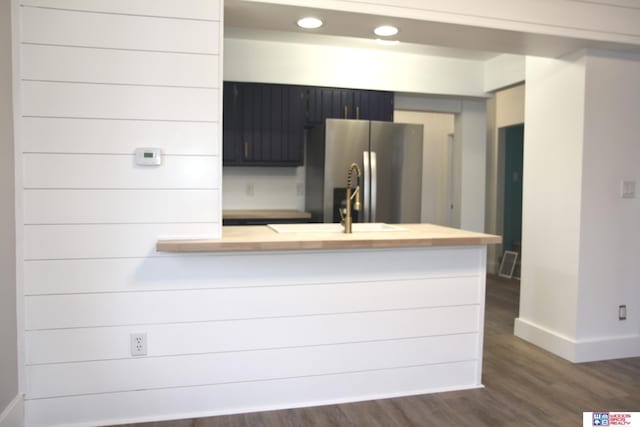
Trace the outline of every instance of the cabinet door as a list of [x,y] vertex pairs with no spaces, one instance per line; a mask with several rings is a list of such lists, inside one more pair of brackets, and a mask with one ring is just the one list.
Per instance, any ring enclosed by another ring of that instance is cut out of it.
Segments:
[[304,134],[306,103],[306,94],[305,88],[298,86],[286,86],[283,95],[283,156],[283,161],[293,165],[302,165],[304,162]]
[[224,164],[236,164],[242,161],[242,123],[241,88],[238,84],[230,82],[225,82],[223,86],[223,160]]
[[393,121],[393,92],[357,90],[353,92],[354,106],[353,108],[355,112],[356,118],[364,120],[389,121]]
[[308,97],[307,123],[311,124],[322,124],[326,118],[355,118],[355,113],[353,109],[353,91],[349,89],[318,87],[307,87]]
[[294,86],[263,84],[242,84],[242,120],[243,124],[242,139],[242,164],[249,165],[282,166],[294,166],[303,164],[304,120],[304,94],[302,88]]
[[261,162],[269,160],[269,156],[271,144],[271,137],[273,125],[272,120],[270,87],[268,85],[254,84],[242,84],[242,119],[243,123],[242,138],[242,161],[246,164],[257,164]]
[[316,87],[308,87],[308,104],[307,121],[311,126],[323,123],[325,119],[330,118],[359,119],[366,120],[393,121],[393,92]]

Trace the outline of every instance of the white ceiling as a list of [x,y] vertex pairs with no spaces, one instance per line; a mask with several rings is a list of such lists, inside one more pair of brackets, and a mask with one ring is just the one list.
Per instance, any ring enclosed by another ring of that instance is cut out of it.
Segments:
[[[510,31],[398,18],[391,18],[361,13],[353,13],[319,9],[234,0],[225,0],[225,32],[227,37],[305,43],[314,43],[376,49],[391,49],[399,51],[439,56],[485,60],[501,53],[556,57],[584,48],[621,48],[591,41]],[[373,42],[373,28],[383,24],[392,24],[399,28],[400,32],[395,38],[401,41],[400,45],[384,47]],[[321,28],[314,30],[304,30],[297,27],[295,22],[302,16],[314,16],[322,19],[324,24]]]

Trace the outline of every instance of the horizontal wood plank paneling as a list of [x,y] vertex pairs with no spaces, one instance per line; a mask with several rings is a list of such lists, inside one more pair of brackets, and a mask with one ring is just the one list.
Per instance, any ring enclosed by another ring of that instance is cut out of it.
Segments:
[[85,0],[20,0],[20,4],[23,5],[74,10],[82,10],[111,13],[169,17],[215,20],[220,20],[220,2],[216,0],[182,0],[178,1],[172,0],[93,0],[89,2]]
[[462,361],[466,361],[476,345],[476,338],[467,334],[436,337],[292,348],[155,358],[135,358],[120,360],[29,366],[28,371],[30,397],[35,398],[173,387],[198,386],[236,382],[260,381],[308,376],[326,375]]
[[217,89],[184,88],[180,87],[131,86],[25,81],[22,85],[22,116],[76,118],[194,121],[202,121],[215,122],[219,121],[218,112],[219,93]]
[[23,118],[22,138],[24,152],[53,153],[95,153],[132,154],[137,147],[160,147],[165,154],[218,155],[220,142],[219,132],[219,123],[111,120],[42,118]]
[[[17,42],[20,73],[18,77],[19,116],[22,187],[21,232],[25,265],[39,266],[30,271],[28,288],[54,290],[63,279],[77,290],[104,286],[133,287],[145,296],[155,274],[169,273],[169,280],[179,294],[183,264],[172,263],[153,274],[147,262],[161,255],[155,252],[156,240],[163,235],[205,235],[215,238],[220,237],[221,115],[221,5],[219,0],[94,0],[20,0],[16,24],[20,34]],[[133,153],[137,147],[159,147],[164,155],[161,167],[136,167]],[[25,372],[26,401],[33,402],[37,395],[29,384],[40,378],[44,387],[73,382]],[[28,357],[43,357],[52,350],[57,355],[62,341],[33,341]],[[83,349],[77,355],[77,366],[67,365],[72,376],[94,357]],[[76,329],[86,344],[100,336],[99,331],[87,326]],[[74,415],[69,411],[62,418],[45,420],[45,425],[73,423]],[[25,413],[27,427],[38,423],[38,410],[30,408]],[[104,417],[92,407],[92,425],[103,424]],[[100,387],[87,381],[85,391],[95,398]],[[109,413],[121,413],[122,408],[112,407]],[[118,315],[118,307],[112,307],[112,314]],[[47,268],[56,273],[48,277]]]
[[65,259],[110,258],[160,256],[165,255],[154,251],[158,236],[174,233],[186,235],[207,235],[213,238],[219,236],[220,230],[219,223],[160,224],[98,224],[76,225],[24,225],[24,257],[26,261],[42,259],[56,260]]
[[[444,322],[445,318],[434,318],[443,312],[425,308],[396,311],[368,312],[289,318],[280,318],[160,325],[67,329],[33,331],[27,332],[27,364],[36,364],[78,362],[85,360],[125,359],[130,357],[130,333],[145,332],[148,339],[148,356],[153,357],[291,347],[430,336],[474,331],[478,323],[468,318],[468,324],[457,323],[449,324]],[[472,332],[473,336],[477,338],[477,332]]]
[[211,54],[219,54],[220,23],[215,21],[200,21],[114,14],[79,12],[31,7],[22,7],[22,43],[28,43],[122,49]]
[[219,189],[219,178],[220,158],[211,156],[163,156],[162,166],[135,166],[135,155],[51,154],[25,154],[23,158],[24,188],[91,189],[167,189],[181,188],[186,189]]
[[99,49],[41,45],[24,45],[21,50],[22,80],[45,80],[49,81],[127,84],[219,88],[219,57],[215,55],[205,55]]
[[[484,279],[473,270],[479,263],[471,248],[458,247],[454,248],[407,248],[390,251],[376,250],[358,251],[367,261],[367,269],[353,268],[352,260],[356,255],[353,251],[288,252],[283,262],[283,254],[278,252],[217,254],[185,256],[172,256],[144,259],[99,259],[40,261],[30,261],[25,264],[25,295],[42,294],[173,290],[231,287],[262,286],[308,283],[332,283],[386,280],[401,280],[421,278],[448,278],[451,283],[458,278],[474,277],[478,288]],[[318,262],[320,255],[323,262]]]
[[478,304],[476,292],[462,292],[456,289],[448,292],[429,286],[429,281],[408,281],[392,283],[383,282],[257,288],[198,290],[175,292],[167,291],[130,293],[33,296],[25,297],[25,328],[29,330],[67,328],[206,321],[329,314],[368,311],[433,307],[433,321],[449,322],[450,330],[469,332],[470,321],[474,332],[478,327],[478,305],[447,306],[453,304]]
[[175,418],[176,414],[187,414],[191,416],[199,416],[235,413],[302,406],[321,405],[330,403],[452,390],[456,388],[475,387],[474,376],[477,363],[473,362],[454,363],[325,376],[296,378],[283,380],[226,384],[211,386],[150,390],[141,390],[117,393],[34,400],[29,400],[25,403],[27,416],[26,424],[33,427],[80,423],[85,425],[106,424],[119,424],[129,421],[142,421],[162,418],[167,419]]
[[23,197],[24,224],[39,224],[154,223],[219,222],[218,190],[150,190],[24,190]]
[[[21,23],[19,92],[23,186],[24,285],[26,425],[106,425],[110,419],[169,418],[195,412],[233,412],[272,405],[278,407],[476,386],[480,360],[484,248],[456,248],[285,253],[194,255],[156,254],[156,239],[168,235],[220,235],[220,154],[221,7],[219,1],[117,0],[23,0],[19,13]],[[165,155],[161,167],[135,167],[132,151],[138,147],[159,147]],[[130,357],[129,334],[147,332],[149,356],[137,358]]]

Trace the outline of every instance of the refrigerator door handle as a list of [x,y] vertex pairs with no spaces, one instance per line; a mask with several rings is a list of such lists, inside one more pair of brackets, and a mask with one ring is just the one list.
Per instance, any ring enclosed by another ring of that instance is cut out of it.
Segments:
[[362,205],[363,222],[370,222],[369,216],[370,210],[370,180],[371,176],[370,171],[369,152],[364,150],[363,155],[363,169],[364,181],[363,190],[364,188],[363,197],[363,207]]
[[376,222],[377,202],[377,167],[376,152],[372,151],[370,153],[370,168],[371,172],[370,183],[370,221],[367,222]]

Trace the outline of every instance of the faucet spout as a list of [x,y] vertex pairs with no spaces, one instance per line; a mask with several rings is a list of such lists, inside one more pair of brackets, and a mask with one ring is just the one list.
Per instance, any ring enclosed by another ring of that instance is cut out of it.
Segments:
[[[342,219],[341,223],[344,227],[344,232],[349,234],[352,233],[352,200],[354,200],[353,206],[353,210],[359,211],[361,207],[360,196],[360,181],[361,171],[359,165],[356,163],[352,163],[348,170],[346,196],[346,204],[345,213],[340,215]],[[356,173],[356,187],[352,189],[353,181],[353,174]]]

